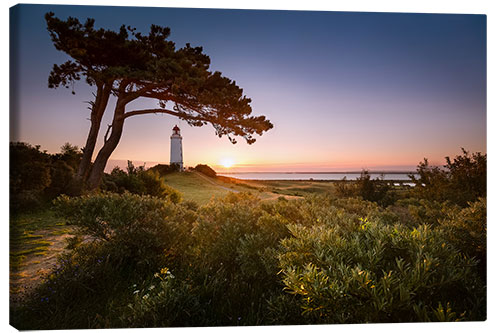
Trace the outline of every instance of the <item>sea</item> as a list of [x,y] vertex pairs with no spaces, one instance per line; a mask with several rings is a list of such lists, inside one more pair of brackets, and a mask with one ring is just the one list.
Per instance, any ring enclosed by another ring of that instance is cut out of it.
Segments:
[[[326,180],[324,181],[333,180],[341,180],[345,178],[347,180],[355,180],[360,177],[361,172],[314,172],[310,173],[306,172],[237,172],[231,173],[228,172],[224,173],[217,173],[218,175],[223,176],[231,177],[244,180]],[[379,178],[385,180],[411,182],[409,174],[417,175],[412,172],[398,172],[396,173],[392,172],[385,173],[374,172],[369,174],[372,179]]]

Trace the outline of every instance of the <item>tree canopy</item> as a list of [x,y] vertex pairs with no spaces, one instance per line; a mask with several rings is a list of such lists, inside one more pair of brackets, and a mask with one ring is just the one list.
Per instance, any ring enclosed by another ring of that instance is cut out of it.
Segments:
[[[242,90],[235,81],[223,76],[220,72],[210,70],[210,58],[203,53],[202,47],[193,47],[189,44],[177,49],[174,42],[168,40],[170,33],[170,28],[152,25],[148,34],[144,34],[129,26],[122,25],[118,31],[94,28],[95,21],[89,18],[83,24],[76,18],[69,17],[66,21],[55,17],[54,13],[47,13],[45,17],[48,30],[55,47],[68,55],[71,59],[59,65],[55,64],[49,76],[48,84],[50,88],[64,87],[74,89],[74,83],[84,78],[87,84],[97,87],[94,100],[90,102],[91,118],[91,127],[84,151],[82,164],[86,164],[79,173],[82,178],[93,178],[91,187],[95,187],[100,180],[107,160],[119,141],[122,133],[124,119],[132,116],[158,113],[169,114],[185,121],[192,126],[200,126],[211,124],[219,137],[227,136],[232,143],[236,143],[236,137],[242,137],[249,145],[255,142],[255,134],[260,135],[274,126],[263,116],[252,116],[251,99],[244,95]],[[113,121],[106,132],[104,145],[99,152],[91,170],[90,159],[94,150],[102,116],[109,100],[110,94],[116,97]],[[139,98],[149,98],[158,101],[158,107],[149,109],[127,110],[126,105]]]

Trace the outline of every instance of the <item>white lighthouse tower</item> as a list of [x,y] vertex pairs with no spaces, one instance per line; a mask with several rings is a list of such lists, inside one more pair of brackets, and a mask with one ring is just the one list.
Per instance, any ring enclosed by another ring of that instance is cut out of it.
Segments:
[[180,130],[178,126],[177,125],[173,127],[173,132],[170,138],[171,140],[170,159],[170,163],[171,165],[175,163],[179,165],[182,172],[183,168],[183,164],[182,145],[182,137],[180,134]]

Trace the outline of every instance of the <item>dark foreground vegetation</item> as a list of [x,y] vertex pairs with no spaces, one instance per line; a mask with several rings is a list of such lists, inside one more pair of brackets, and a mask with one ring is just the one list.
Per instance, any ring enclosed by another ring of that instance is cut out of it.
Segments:
[[[104,181],[102,191],[81,196],[60,195],[53,203],[54,210],[80,231],[72,241],[72,249],[60,258],[60,262],[23,305],[11,309],[11,322],[17,329],[52,329],[130,327],[243,325],[439,321],[486,320],[486,156],[465,152],[440,169],[431,168],[424,162],[418,168],[420,179],[414,189],[396,192],[379,180],[363,176],[355,182],[337,184],[336,195],[310,195],[303,199],[263,201],[248,193],[235,193],[201,206],[183,200],[172,190],[144,192],[141,186],[133,186],[146,171],[132,166],[126,171],[114,171]],[[150,187],[164,186],[153,180]]]
[[74,194],[76,190],[74,182],[72,181],[82,155],[78,148],[68,143],[64,144],[61,148],[61,153],[57,154],[50,154],[40,150],[40,146],[33,146],[29,144],[21,142],[11,142],[10,145],[10,209],[11,213],[27,212],[37,210],[48,204],[53,199],[61,194]]

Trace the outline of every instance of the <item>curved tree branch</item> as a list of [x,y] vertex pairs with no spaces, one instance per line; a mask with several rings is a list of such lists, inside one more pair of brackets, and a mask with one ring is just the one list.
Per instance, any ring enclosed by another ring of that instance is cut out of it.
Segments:
[[[94,19],[89,19],[83,24],[77,18],[59,19],[53,13],[47,13],[45,17],[48,31],[56,49],[67,54],[72,59],[54,67],[49,77],[49,88],[56,88],[62,86],[71,88],[74,82],[82,78],[91,86],[96,85],[101,93],[97,93],[90,105],[91,111],[91,128],[85,148],[85,163],[81,163],[84,176],[90,170],[87,182],[90,189],[97,188],[107,161],[120,141],[124,120],[129,117],[142,114],[168,114],[183,120],[191,126],[201,126],[211,124],[219,137],[227,136],[232,143],[237,143],[233,136],[243,137],[249,145],[255,141],[254,134],[260,135],[273,127],[272,123],[263,116],[252,116],[251,99],[245,96],[235,81],[225,77],[218,71],[210,71],[210,58],[204,54],[202,47],[193,47],[189,44],[182,48],[177,48],[174,42],[167,40],[171,29],[153,25],[148,35],[143,35],[124,25],[117,31],[94,28]],[[110,96],[117,97],[112,127],[108,127],[104,139],[104,143],[91,169],[90,161],[99,131],[102,117]],[[151,109],[126,111],[127,104],[138,98],[149,98],[158,100],[159,106]]]
[[194,116],[181,112],[176,112],[171,110],[159,108],[155,109],[147,109],[130,111],[125,113],[121,116],[124,120],[125,119],[132,116],[146,114],[159,114],[157,113],[165,114],[169,114],[178,117],[182,119],[187,119],[197,121],[204,121],[211,122],[211,120],[207,118],[199,116]]

